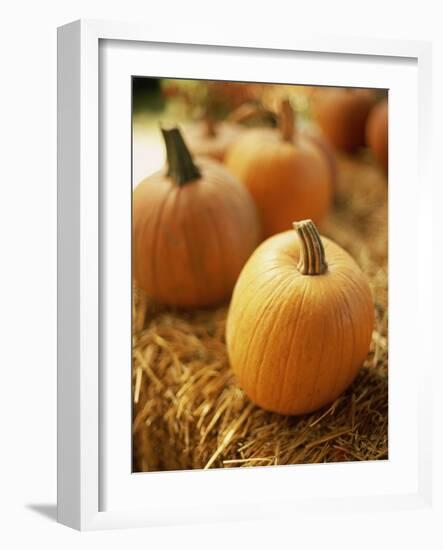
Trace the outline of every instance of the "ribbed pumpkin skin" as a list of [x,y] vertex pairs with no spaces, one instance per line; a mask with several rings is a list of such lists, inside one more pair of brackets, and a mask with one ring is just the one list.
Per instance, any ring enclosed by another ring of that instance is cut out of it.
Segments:
[[261,244],[246,264],[236,284],[228,315],[226,334],[229,358],[239,384],[252,401],[263,408],[277,413],[294,415],[311,412],[333,401],[351,384],[368,353],[374,321],[374,305],[367,281],[355,262],[344,250],[328,239],[322,238],[329,269],[322,275],[301,275],[297,268],[300,253],[299,242],[294,231],[288,231],[273,237]]
[[229,297],[242,267],[259,242],[261,232],[256,209],[250,196],[240,183],[233,178],[221,165],[208,159],[197,159],[197,164],[203,177],[179,186],[161,170],[142,181],[133,192],[133,273],[138,285],[152,297],[163,303],[186,308],[213,305]]
[[388,102],[386,99],[381,101],[372,109],[367,121],[366,134],[367,142],[379,164],[387,173],[388,169]]
[[249,190],[258,208],[265,237],[290,229],[294,219],[310,218],[316,223],[321,223],[329,210],[332,198],[332,186],[330,169],[326,160],[319,147],[309,139],[299,136],[291,143],[284,141],[278,131],[270,129],[261,129],[244,132],[228,151],[225,162],[227,167]]
[[374,103],[375,95],[372,90],[337,88],[332,88],[327,90],[323,90],[321,95],[313,99],[312,109],[314,117],[328,141],[335,147],[346,152],[353,153],[360,147],[365,146],[365,126],[368,115]]

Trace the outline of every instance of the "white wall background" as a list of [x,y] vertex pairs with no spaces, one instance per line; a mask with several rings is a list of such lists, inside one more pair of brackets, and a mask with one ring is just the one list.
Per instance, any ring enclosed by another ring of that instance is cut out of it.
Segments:
[[[443,39],[437,1],[427,0],[411,3],[377,0],[358,2],[351,0],[306,0],[302,3],[273,0],[268,2],[228,0],[218,3],[193,0],[170,0],[166,2],[151,0],[66,0],[61,2],[16,0],[3,6],[1,31],[0,140],[0,380],[0,546],[13,549],[25,547],[72,548],[96,548],[98,544],[113,548],[142,546],[146,548],[270,548],[303,546],[307,548],[391,548],[438,548],[437,532],[431,531],[428,516],[407,512],[392,514],[389,520],[364,516],[319,518],[298,522],[296,516],[291,525],[278,522],[253,523],[79,534],[56,524],[46,516],[55,514],[56,478],[56,114],[56,27],[79,17],[89,18],[146,21],[148,25],[171,30],[185,24],[191,41],[194,29],[204,26],[207,36],[264,38],[268,35],[296,34],[298,25],[315,33],[430,40],[434,41],[434,150],[442,149]],[[443,250],[442,221],[435,219],[436,243]],[[434,179],[443,185],[442,168],[434,162]],[[358,539],[349,536],[349,526],[360,529],[361,535]],[[442,262],[434,274],[435,282],[442,275]]]

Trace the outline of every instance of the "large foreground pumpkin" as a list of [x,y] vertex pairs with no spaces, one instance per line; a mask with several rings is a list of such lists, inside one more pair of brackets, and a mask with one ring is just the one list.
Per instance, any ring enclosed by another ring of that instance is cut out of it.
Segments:
[[374,304],[366,278],[350,255],[332,241],[320,237],[314,224],[310,220],[294,224],[296,229],[279,234],[262,243],[246,264],[236,284],[228,315],[226,334],[229,359],[240,385],[252,401],[266,410],[284,414],[303,414],[317,409],[335,400],[352,382],[368,353],[374,321]]
[[294,130],[294,116],[288,101],[283,101],[281,107],[278,129],[258,129],[244,132],[228,151],[225,163],[228,168],[249,190],[258,208],[265,237],[290,229],[293,219],[311,218],[315,223],[321,223],[329,209],[332,197],[332,175],[330,166],[320,147],[309,138]]
[[133,195],[133,272],[138,285],[158,301],[175,306],[196,307],[215,304],[229,297],[242,267],[258,243],[261,233],[257,214],[253,201],[242,185],[220,164],[209,159],[198,159],[194,162],[177,128],[163,131],[167,152],[167,167],[143,180],[136,188]]

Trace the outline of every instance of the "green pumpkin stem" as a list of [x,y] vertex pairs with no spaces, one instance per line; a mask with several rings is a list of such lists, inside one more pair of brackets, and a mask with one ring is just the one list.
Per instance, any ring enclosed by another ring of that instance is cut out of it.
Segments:
[[201,174],[199,169],[195,164],[191,155],[184,141],[180,131],[177,127],[169,129],[161,128],[165,144],[167,157],[167,175],[173,179],[179,187],[200,178]]
[[279,128],[284,141],[292,143],[294,141],[295,123],[295,115],[289,100],[285,99],[281,101],[279,113],[278,122]]
[[310,220],[305,220],[298,222],[294,222],[293,226],[296,231],[301,243],[301,249],[299,261],[297,267],[301,274],[306,275],[320,275],[326,272],[328,267],[325,256],[325,252],[320,235],[314,223]]

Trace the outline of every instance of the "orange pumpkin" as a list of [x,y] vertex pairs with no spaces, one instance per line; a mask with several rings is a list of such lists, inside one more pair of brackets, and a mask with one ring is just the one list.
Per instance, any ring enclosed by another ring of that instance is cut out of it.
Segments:
[[254,101],[262,94],[263,84],[253,83],[246,83],[230,81],[207,81],[208,100],[213,104],[223,106],[229,110],[235,109],[245,103],[245,102]]
[[350,153],[365,145],[365,128],[367,117],[375,101],[375,91],[367,89],[339,88],[327,88],[318,91],[312,98],[312,108],[313,116],[328,141],[338,149]]
[[320,150],[324,156],[329,168],[331,183],[333,191],[335,191],[337,187],[338,169],[336,157],[335,152],[333,148],[330,144],[320,133],[316,132],[311,128],[304,131],[304,135],[314,143]]
[[241,125],[223,121],[217,123],[208,119],[203,120],[189,125],[184,130],[185,137],[190,149],[195,155],[202,156],[207,156],[221,162],[224,160],[227,150],[232,143],[239,135],[242,130]]
[[263,128],[244,132],[228,151],[225,163],[228,168],[249,190],[259,210],[265,237],[291,228],[293,217],[300,219],[308,217],[319,223],[324,219],[330,207],[332,196],[332,189],[330,169],[324,155],[318,146],[309,138],[294,131],[294,116],[288,101],[284,101],[281,106],[278,129]]
[[297,414],[308,413],[332,402],[351,384],[368,353],[374,321],[374,305],[366,277],[349,254],[329,239],[320,236],[311,220],[293,224],[297,233],[291,230],[272,237],[260,245],[244,267],[235,287],[227,320],[226,336],[229,359],[239,384],[254,403],[267,410],[284,414]]
[[167,149],[167,168],[148,177],[137,186],[133,195],[133,273],[138,285],[156,300],[170,305],[184,307],[197,307],[215,304],[229,297],[241,269],[260,240],[260,227],[254,203],[245,188],[218,163],[206,158],[193,160],[177,127],[169,130],[162,130]]
[[239,136],[245,129],[244,123],[269,123],[275,119],[271,113],[255,102],[256,103],[244,103],[232,111],[225,121],[215,121],[208,107],[202,120],[189,124],[184,131],[185,137],[190,149],[195,155],[204,156],[208,156],[221,162],[225,160],[226,153],[230,146]]
[[388,102],[387,98],[382,100],[373,107],[367,120],[366,133],[367,142],[376,159],[386,173],[388,170]]

